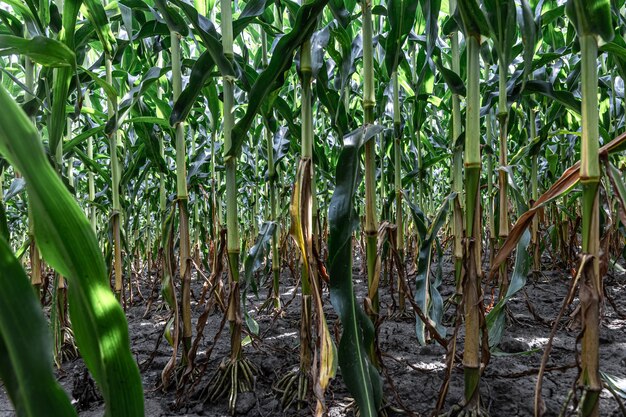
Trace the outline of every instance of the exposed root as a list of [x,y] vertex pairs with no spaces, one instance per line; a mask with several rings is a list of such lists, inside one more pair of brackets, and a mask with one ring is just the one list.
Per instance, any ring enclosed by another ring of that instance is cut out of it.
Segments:
[[298,368],[289,372],[277,381],[272,387],[272,389],[281,395],[281,405],[284,411],[295,404],[298,410],[306,407],[309,388],[309,377],[306,371]]
[[87,370],[83,370],[80,375],[75,375],[74,378],[72,392],[72,396],[75,402],[75,405],[78,410],[88,410],[93,403],[101,403],[103,399],[96,386],[94,381]]
[[415,320],[415,313],[407,310],[403,310],[405,311],[397,311],[392,313],[388,315],[388,319],[391,320],[396,321],[400,321]]
[[259,373],[258,368],[248,360],[244,358],[233,359],[229,358],[225,358],[209,382],[203,397],[203,402],[215,402],[227,394],[229,399],[228,405],[231,415],[235,414],[235,409],[238,393],[248,392],[253,390],[255,381],[255,375]]
[[80,355],[76,346],[72,329],[69,327],[65,327],[62,333],[63,340],[58,350],[55,355],[55,361],[60,369],[62,363],[69,362],[77,359]]
[[76,359],[80,356],[77,348],[73,340],[67,341],[61,346],[60,354],[61,362],[68,362],[72,361]]
[[[383,404],[378,412],[378,417],[388,417],[389,415],[388,410],[392,411],[398,414],[404,414],[405,412],[404,410],[400,410],[396,408],[388,406],[385,399],[383,397]],[[360,411],[356,402],[353,398],[346,406],[343,411],[347,414],[348,410],[353,410],[353,415],[356,417],[361,417]]]

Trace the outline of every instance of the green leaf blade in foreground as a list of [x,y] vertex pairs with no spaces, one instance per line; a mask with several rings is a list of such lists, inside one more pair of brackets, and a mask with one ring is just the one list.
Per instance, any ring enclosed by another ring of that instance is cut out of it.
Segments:
[[368,348],[374,341],[374,326],[369,318],[357,303],[353,288],[352,277],[352,234],[358,223],[358,217],[354,208],[355,194],[359,185],[360,151],[364,143],[382,130],[381,126],[368,126],[351,133],[344,138],[344,146],[337,162],[336,185],[329,208],[330,235],[329,239],[330,293],[331,302],[341,321],[343,329],[338,351],[338,361],[344,382],[355,399],[362,417],[376,417],[381,403],[382,393],[382,382],[377,370],[368,358]]
[[0,292],[0,374],[18,417],[36,417],[40,416],[61,417],[77,416],[66,394],[55,379],[52,360],[52,343],[49,331],[38,300],[27,277],[18,261],[14,256],[4,237],[0,237],[0,285],[4,288]]
[[48,162],[37,132],[26,116],[4,89],[0,87],[0,106],[4,109],[0,114],[0,151],[26,180],[29,200],[32,210],[35,236],[44,259],[56,270],[68,278],[68,288],[70,315],[77,344],[88,368],[98,384],[106,403],[106,416],[115,417],[143,416],[143,391],[138,368],[130,351],[128,329],[124,314],[108,285],[106,267],[89,222]]

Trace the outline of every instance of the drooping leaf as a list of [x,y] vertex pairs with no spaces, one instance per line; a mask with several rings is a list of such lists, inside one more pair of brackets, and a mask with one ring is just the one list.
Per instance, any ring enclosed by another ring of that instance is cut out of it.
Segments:
[[368,350],[374,341],[374,326],[369,318],[357,303],[353,288],[352,275],[352,237],[359,220],[354,207],[355,194],[360,182],[360,151],[364,144],[383,129],[377,126],[365,126],[345,136],[343,148],[337,161],[336,186],[329,208],[330,235],[329,240],[330,292],[332,304],[338,315],[343,326],[343,331],[338,350],[338,360],[346,386],[354,397],[362,417],[376,417],[382,400],[382,388],[381,379],[376,368],[368,359]]
[[571,92],[564,90],[556,90],[552,84],[546,81],[533,80],[529,80],[525,85],[523,93],[527,94],[536,93],[544,95],[546,97],[559,103],[578,114],[581,112],[581,101],[574,96]]
[[170,124],[173,126],[185,120],[197,98],[201,93],[204,85],[211,76],[212,71],[215,65],[212,55],[208,51],[204,51],[193,65],[188,83],[175,103],[170,118]]
[[[533,217],[537,214],[539,209],[569,191],[580,179],[580,160],[578,162],[566,170],[556,182],[544,193],[535,202],[529,210],[520,215],[500,249],[496,254],[493,260],[490,271],[490,276],[495,276],[499,267],[508,257],[512,252],[523,235],[525,230],[531,225]],[[622,134],[617,137],[599,149],[599,157],[602,158],[611,153],[623,150],[626,143],[626,134]]]

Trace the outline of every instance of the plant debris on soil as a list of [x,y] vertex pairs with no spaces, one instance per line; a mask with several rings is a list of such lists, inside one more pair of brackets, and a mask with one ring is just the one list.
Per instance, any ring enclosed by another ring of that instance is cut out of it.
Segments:
[[[492,357],[482,379],[481,394],[485,409],[493,416],[532,416],[534,392],[542,356],[552,326],[566,294],[571,276],[565,270],[549,270],[529,277],[526,287],[510,301],[506,332],[499,346],[492,351]],[[415,319],[407,302],[407,315],[389,315],[393,301],[384,280],[380,290],[382,319],[379,330],[379,345],[382,353],[384,392],[388,416],[400,415],[429,416],[434,410],[446,370],[446,353],[444,348],[434,342],[420,347],[415,336]],[[267,291],[263,288],[258,297],[248,294],[247,308],[260,326],[260,334],[244,347],[244,355],[260,369],[254,392],[238,394],[236,415],[253,417],[312,415],[315,404],[312,398],[307,408],[282,410],[279,397],[272,389],[272,384],[298,365],[300,300],[296,279],[286,270],[281,277],[281,298],[284,308],[282,315],[254,310],[266,299]],[[159,388],[161,371],[171,356],[171,347],[162,338],[169,311],[157,308],[162,304],[155,301],[144,318],[147,303],[144,299],[127,308],[132,350],[141,370],[144,387],[146,416],[229,416],[226,398],[214,403],[202,403],[191,396],[180,406],[176,406],[176,389],[165,391]],[[570,410],[574,399],[570,393],[575,386],[578,373],[576,362],[577,343],[580,327],[572,313],[578,304],[576,298],[560,322],[545,373],[542,392],[547,416],[559,416],[568,398]],[[604,278],[606,292],[600,338],[600,365],[602,372],[618,378],[626,378],[626,276],[614,271]],[[57,376],[82,416],[102,416],[104,404],[81,358],[62,364]],[[230,349],[227,329],[211,346],[221,323],[221,312],[215,311],[209,318],[196,360],[199,369],[206,365],[206,371],[196,383],[197,391],[204,387]],[[326,395],[329,416],[352,416],[355,411],[339,370]],[[463,371],[457,362],[453,371],[444,411],[459,403],[463,397]],[[617,399],[605,388],[600,398],[600,415],[605,416],[622,416]],[[452,265],[444,262],[444,283],[440,289],[445,300],[454,294]],[[324,289],[325,307],[330,329],[338,338],[341,328]],[[0,390],[0,417],[14,416],[13,410],[3,386]],[[360,303],[366,292],[366,277],[355,268],[355,287]],[[446,310],[445,322],[449,337],[454,327],[455,305]],[[194,276],[193,291],[197,298],[201,292],[203,281]],[[195,324],[202,310],[195,301],[192,305]],[[463,352],[461,325],[457,350]],[[142,294],[150,294],[147,280]]]

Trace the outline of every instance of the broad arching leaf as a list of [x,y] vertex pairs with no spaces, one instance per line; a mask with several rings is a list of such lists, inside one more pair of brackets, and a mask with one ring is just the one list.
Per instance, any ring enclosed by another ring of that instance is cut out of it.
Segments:
[[4,55],[15,54],[28,56],[35,62],[44,66],[75,68],[76,64],[76,60],[74,52],[63,43],[53,39],[42,36],[36,36],[30,39],[26,39],[21,37],[10,35],[0,35],[0,55]]
[[109,288],[107,271],[102,254],[91,226],[84,214],[46,158],[38,132],[4,88],[0,88],[0,105],[3,110],[0,114],[0,152],[23,176],[27,183],[28,197],[31,207],[37,244],[45,260],[57,271],[68,278],[69,310],[76,342],[87,366],[98,384],[105,400],[107,417],[126,416],[143,416],[143,390],[138,368],[129,346],[128,328],[122,308]]

